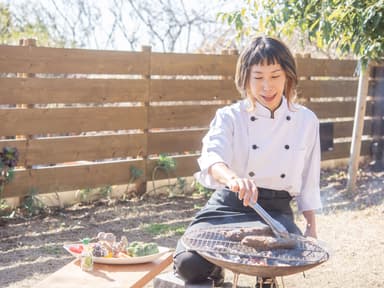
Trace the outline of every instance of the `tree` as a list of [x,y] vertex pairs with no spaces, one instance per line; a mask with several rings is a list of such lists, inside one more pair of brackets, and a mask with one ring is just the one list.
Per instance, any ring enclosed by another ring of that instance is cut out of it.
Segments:
[[0,3],[0,44],[17,44],[20,39],[25,38],[38,38],[40,43],[43,45],[52,42],[61,43],[61,39],[54,39],[50,34],[46,26],[38,19],[30,19],[29,17],[25,17],[21,14],[16,17],[11,11],[8,5]]
[[335,48],[341,56],[352,52],[358,59],[357,71],[360,75],[353,132],[348,174],[347,191],[354,191],[356,178],[360,155],[361,139],[368,87],[368,71],[367,67],[371,61],[380,61],[384,56],[384,0],[308,0],[304,1],[294,0],[244,0],[244,6],[232,13],[223,13],[219,16],[229,24],[235,26],[239,35],[248,35],[255,31],[273,34],[291,36],[296,30],[300,31],[302,39],[306,39],[320,48]]
[[[48,0],[43,3],[40,1],[12,1],[8,0],[8,8],[14,23],[24,31],[30,29],[27,27],[33,27],[29,37],[37,38],[39,46],[74,47],[84,47],[88,45],[90,41],[96,38],[95,33],[95,29],[99,23],[100,15],[100,11],[87,0]],[[44,29],[45,34],[39,33],[38,28]]]
[[216,21],[215,17],[220,5],[223,4],[224,0],[217,0],[196,5],[196,1],[174,0],[119,0],[103,1],[81,0],[22,0],[16,1],[7,0],[11,16],[19,22],[22,27],[26,27],[27,23],[39,23],[44,27],[51,38],[62,41],[55,41],[49,46],[70,47],[76,47],[96,49],[124,49],[139,50],[144,43],[152,46],[154,51],[172,52],[177,51],[188,52],[201,47],[203,43],[207,46],[209,42],[213,43],[223,34],[222,29],[227,27]]

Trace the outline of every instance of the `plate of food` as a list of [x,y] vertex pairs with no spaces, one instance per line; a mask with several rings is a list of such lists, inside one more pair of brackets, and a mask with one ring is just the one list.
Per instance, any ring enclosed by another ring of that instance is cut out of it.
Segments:
[[[134,241],[129,243],[126,237],[122,236],[119,242],[116,241],[116,237],[111,233],[100,232],[93,242],[89,242],[88,248],[91,252],[95,263],[112,264],[135,264],[146,263],[154,261],[164,254],[171,250],[168,248],[159,246],[153,242]],[[63,246],[65,250],[75,257],[80,257],[84,249],[84,245],[80,242],[68,243]]]

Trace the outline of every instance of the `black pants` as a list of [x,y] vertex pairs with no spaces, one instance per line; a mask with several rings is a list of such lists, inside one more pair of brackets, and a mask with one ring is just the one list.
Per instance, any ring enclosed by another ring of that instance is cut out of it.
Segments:
[[[259,225],[264,222],[256,212],[250,207],[245,207],[242,202],[238,198],[237,193],[226,190],[217,190],[211,197],[203,209],[198,212],[186,232],[190,229],[203,228],[211,227],[217,225],[229,227],[253,227]],[[174,255],[174,269],[182,278],[190,283],[197,283],[206,280],[211,274],[216,266],[203,258],[196,251],[188,251],[179,239]],[[302,234],[300,230],[295,224],[292,210],[290,204],[292,198],[287,191],[279,191],[262,188],[258,188],[259,192],[258,203],[276,220],[285,226],[290,233]]]

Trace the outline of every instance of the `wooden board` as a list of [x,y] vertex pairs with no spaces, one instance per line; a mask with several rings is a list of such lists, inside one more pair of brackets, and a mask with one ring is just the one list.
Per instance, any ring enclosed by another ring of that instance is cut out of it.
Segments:
[[[355,112],[355,102],[306,102],[302,104],[310,109],[316,114],[318,118],[323,119],[332,118],[336,118],[353,117]],[[367,117],[372,115],[372,103],[367,101],[366,112]]]
[[[321,156],[322,161],[326,160],[335,159],[348,158],[350,155],[350,148],[351,142],[345,142],[341,143],[338,143],[334,144],[334,147],[332,151],[323,152]],[[362,142],[361,151],[360,155],[362,156],[371,154],[370,153],[370,146],[372,142],[373,141],[367,140],[363,140]]]
[[233,80],[179,80],[153,79],[151,82],[151,93],[150,97],[151,101],[199,101],[222,100],[236,100],[240,99],[239,91],[237,91]]
[[142,160],[134,160],[130,161],[103,162],[99,163],[80,163],[76,165],[68,166],[38,167],[34,169],[16,171],[14,178],[5,188],[3,192],[3,197],[12,197],[17,196],[22,197],[30,193],[31,189],[35,189],[37,193],[41,194],[48,193],[100,187],[111,185],[128,184],[130,179],[130,167],[132,166],[143,171],[144,169],[144,164]]
[[[343,122],[335,122],[334,125],[334,139],[348,137],[352,137],[353,123],[353,121],[347,121]],[[371,135],[372,129],[372,120],[367,118],[364,122],[363,136],[364,135]]]
[[203,137],[207,132],[207,130],[186,130],[182,131],[168,131],[156,133],[148,133],[148,154],[173,153],[181,153],[187,151],[194,151],[201,150],[202,143],[201,142]]
[[0,127],[0,136],[25,135],[41,134],[52,133],[65,133],[67,132],[78,133],[89,131],[118,130],[141,129],[146,127],[146,111],[144,107],[141,106],[137,107],[94,107],[84,108],[30,109],[0,109],[0,119],[4,119],[3,123]]
[[[95,188],[110,185],[119,185],[127,184],[130,180],[130,168],[134,167],[140,170],[144,171],[144,160],[133,160],[129,161],[104,162],[96,163],[87,162],[69,166],[36,167],[35,169],[23,170],[16,171],[13,181],[6,186],[3,192],[3,197],[22,197],[29,194],[31,189],[35,189],[40,194],[90,188]],[[197,159],[198,155],[182,155],[175,157],[176,165],[177,169],[168,175],[160,170],[156,176],[156,180],[166,179],[169,175],[171,178],[192,176],[194,172],[198,171]],[[157,165],[157,159],[149,159],[147,169],[147,179],[151,180],[154,167]]]
[[77,49],[14,46],[0,45],[0,72],[11,73],[42,73],[57,74],[61,73],[68,74],[136,74],[145,75],[149,74],[148,65],[144,65],[150,61],[146,52],[131,52],[99,50]]
[[[156,176],[156,180],[171,178],[184,177],[189,177],[194,175],[192,174],[200,170],[197,161],[198,155],[194,155],[182,155],[173,157],[175,161],[176,165],[176,169],[168,174],[164,173],[166,171],[159,170]],[[147,170],[148,179],[151,179],[154,167],[158,164],[157,159],[149,159],[148,163]]]
[[149,110],[150,119],[149,120],[149,128],[172,128],[195,127],[207,127],[213,118],[215,114],[216,110],[225,105],[181,105],[179,106],[151,106]]
[[356,97],[357,92],[358,80],[300,80],[297,89],[298,97],[307,99],[324,97],[324,98],[347,97]]
[[211,75],[234,76],[238,55],[217,55],[195,54],[162,53],[151,53],[151,75]]
[[327,59],[301,58],[296,58],[297,65],[297,69],[299,77],[321,76],[338,77],[355,77],[354,73],[356,68],[357,62],[356,60],[349,60]]
[[89,161],[116,158],[136,157],[139,155],[145,155],[146,147],[145,134],[121,134],[119,135],[87,136],[67,137],[56,137],[40,139],[30,139],[20,160],[27,166],[59,163],[81,161]]
[[137,102],[144,101],[145,96],[148,92],[148,80],[139,79],[135,80],[125,79],[77,79],[55,78],[51,79],[45,78],[0,78],[0,104],[38,104],[61,103],[67,104],[70,103],[103,103],[126,102]]

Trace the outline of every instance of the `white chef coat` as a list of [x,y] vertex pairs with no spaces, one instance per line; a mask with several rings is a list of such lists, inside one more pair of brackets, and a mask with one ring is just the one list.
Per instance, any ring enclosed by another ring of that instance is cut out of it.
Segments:
[[247,99],[242,100],[237,103],[218,109],[215,116],[210,125],[210,129],[203,139],[203,148],[198,161],[201,171],[194,175],[203,186],[214,189],[219,189],[225,186],[216,181],[208,174],[208,170],[214,163],[223,162],[240,177],[246,177],[254,179],[258,187],[287,191],[291,196],[296,197],[299,211],[314,210],[322,207],[320,196],[320,152],[319,121],[313,112],[299,104],[293,104],[288,107],[287,100],[283,97],[282,103],[274,112],[272,117],[270,110],[259,104],[251,111],[246,111],[250,104]]

